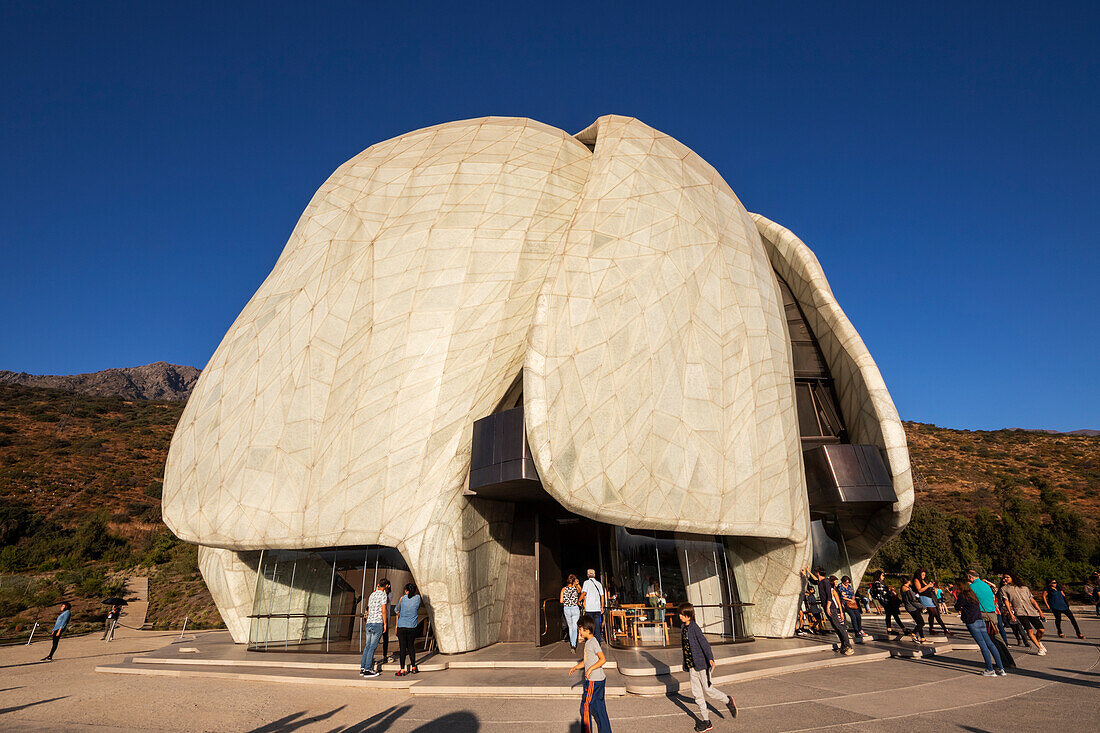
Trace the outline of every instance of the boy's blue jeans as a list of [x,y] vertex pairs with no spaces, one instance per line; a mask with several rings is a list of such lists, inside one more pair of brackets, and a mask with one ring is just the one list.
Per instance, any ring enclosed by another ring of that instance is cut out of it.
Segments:
[[365,643],[363,655],[361,661],[361,670],[365,671],[373,668],[373,660],[375,652],[383,633],[383,624],[379,623],[365,623],[364,638]]
[[593,681],[585,679],[582,691],[581,716],[583,733],[593,733],[592,721],[595,720],[599,733],[610,733],[611,729],[606,709],[605,696],[605,680]]

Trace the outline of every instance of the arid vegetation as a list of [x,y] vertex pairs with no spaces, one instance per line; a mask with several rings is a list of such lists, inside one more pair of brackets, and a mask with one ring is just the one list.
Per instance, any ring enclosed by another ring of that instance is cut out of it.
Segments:
[[[49,606],[64,597],[75,600],[76,622],[94,626],[106,612],[98,600],[116,591],[121,577],[134,574],[150,576],[150,623],[161,628],[177,625],[186,614],[198,626],[221,625],[196,566],[195,548],[175,539],[160,520],[161,480],[168,444],[185,403],[132,400],[0,383],[0,633],[13,631],[51,613]],[[873,562],[899,573],[921,564],[945,576],[973,563],[991,571],[1010,567],[1034,581],[1056,574],[1068,581],[1090,564],[1100,564],[1097,522],[1100,517],[1100,438],[1025,431],[965,431],[907,422],[912,461],[919,476],[915,519],[903,535],[885,548]]]

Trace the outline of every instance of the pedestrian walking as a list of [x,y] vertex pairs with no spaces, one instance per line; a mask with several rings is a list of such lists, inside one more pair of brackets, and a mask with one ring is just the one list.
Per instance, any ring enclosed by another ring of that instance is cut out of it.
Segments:
[[[414,673],[418,673],[416,658],[415,643],[416,633],[419,621],[418,616],[422,601],[416,585],[410,582],[405,587],[404,595],[397,602],[397,620],[396,629],[399,651],[399,668],[395,676],[403,676]],[[404,664],[407,656],[409,660],[409,665]]]
[[804,574],[817,585],[818,596],[826,617],[836,633],[840,642],[835,651],[844,655],[853,655],[854,651],[847,631],[842,613],[842,606],[840,598],[823,568],[819,567],[811,571],[809,567],[804,569]]
[[581,714],[583,733],[592,733],[593,729],[592,719],[595,719],[599,733],[610,733],[611,727],[606,708],[605,695],[606,674],[603,669],[606,659],[599,641],[596,637],[596,622],[590,614],[584,614],[578,622],[578,632],[580,640],[584,642],[583,659],[569,669],[568,676],[579,670],[583,670],[585,681],[582,689]]
[[61,611],[56,620],[51,633],[52,643],[50,653],[40,661],[52,661],[60,640],[61,636],[66,629],[70,621],[71,615],[71,603],[66,601],[61,604]]
[[694,729],[699,732],[712,730],[706,698],[708,696],[726,706],[732,718],[737,716],[737,708],[732,697],[713,686],[711,679],[711,672],[716,664],[710,645],[698,624],[694,622],[695,612],[692,604],[686,603],[680,605],[678,612],[681,623],[681,641],[683,656],[683,668],[688,673],[691,691],[693,697],[699,710],[699,718]]
[[1043,593],[1044,603],[1054,616],[1056,629],[1059,637],[1064,639],[1065,635],[1062,630],[1062,616],[1064,615],[1068,617],[1078,638],[1083,639],[1087,638],[1081,632],[1077,622],[1059,583],[1052,579],[1048,583]]
[[989,634],[987,621],[983,618],[979,600],[973,591],[963,587],[955,604],[955,609],[959,611],[961,619],[978,645],[985,662],[985,669],[981,674],[985,676],[1005,676],[1006,674],[1000,654]]
[[587,578],[582,587],[584,598],[583,602],[585,613],[592,617],[595,624],[595,637],[601,644],[604,638],[603,633],[603,617],[606,606],[606,594],[603,586],[596,578],[596,571],[592,569],[587,569]]
[[1004,584],[1000,590],[1011,619],[1018,621],[1036,647],[1038,655],[1047,655],[1047,650],[1041,641],[1045,633],[1045,628],[1043,623],[1045,616],[1026,585],[1019,584],[1012,573],[1004,573],[1002,577]]
[[571,650],[575,652],[578,640],[578,624],[581,614],[580,606],[584,593],[576,575],[571,573],[567,579],[566,585],[562,588],[559,597],[560,602],[563,608],[563,615],[567,626]]
[[368,596],[364,625],[364,647],[360,667],[360,675],[367,678],[379,677],[381,662],[376,669],[374,655],[380,640],[386,636],[388,628],[388,618],[386,613],[388,580],[382,579],[377,582],[376,589]]

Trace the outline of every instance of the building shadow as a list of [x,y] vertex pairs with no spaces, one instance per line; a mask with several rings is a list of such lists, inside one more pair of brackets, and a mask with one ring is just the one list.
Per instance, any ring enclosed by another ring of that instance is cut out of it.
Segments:
[[58,697],[27,703],[21,705],[4,708],[0,708],[0,715],[2,715],[22,710],[39,705],[48,703],[63,699],[65,699],[67,696]]

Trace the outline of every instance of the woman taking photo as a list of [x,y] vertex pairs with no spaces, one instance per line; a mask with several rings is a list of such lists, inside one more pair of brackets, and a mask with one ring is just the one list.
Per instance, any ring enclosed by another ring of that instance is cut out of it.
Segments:
[[576,651],[578,636],[578,621],[581,615],[580,606],[585,596],[576,574],[570,574],[567,579],[567,583],[560,591],[559,600],[563,608],[563,614],[567,625],[571,650]]
[[[416,663],[415,642],[421,598],[415,584],[410,582],[405,587],[405,593],[398,601],[396,608],[398,618],[396,631],[399,645],[399,669],[395,676],[404,676],[408,674],[419,672]],[[411,661],[407,668],[404,663],[407,655]]]
[[918,594],[921,606],[928,612],[928,629],[930,634],[934,633],[934,622],[938,622],[946,637],[952,637],[951,633],[947,630],[939,610],[935,590],[935,583],[928,581],[926,571],[922,569],[917,571],[914,575],[911,588]]

